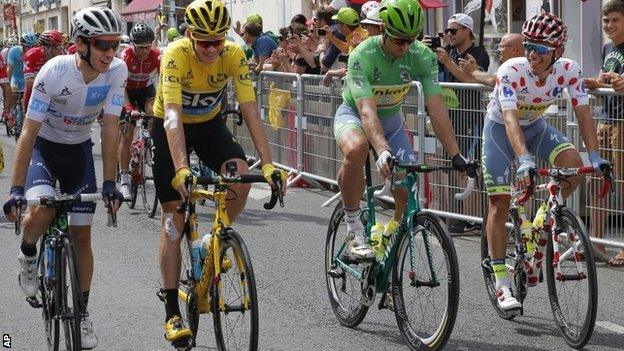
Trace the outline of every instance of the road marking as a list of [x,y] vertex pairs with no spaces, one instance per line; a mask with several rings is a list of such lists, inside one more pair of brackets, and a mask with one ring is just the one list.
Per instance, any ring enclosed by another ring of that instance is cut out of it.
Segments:
[[268,184],[265,189],[265,187],[261,188],[257,188],[253,187],[251,188],[249,193],[249,197],[256,200],[260,200],[265,198],[270,197],[271,193],[270,188],[268,188]]
[[604,321],[598,321],[597,320],[596,325],[619,334],[624,334],[624,326],[621,326],[610,322]]

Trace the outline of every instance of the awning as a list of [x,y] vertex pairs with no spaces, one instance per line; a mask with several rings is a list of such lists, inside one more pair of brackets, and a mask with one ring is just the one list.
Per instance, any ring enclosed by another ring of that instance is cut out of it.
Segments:
[[419,0],[419,2],[422,8],[426,10],[429,9],[433,9],[446,7],[450,6],[441,0]]
[[156,16],[156,11],[162,3],[162,0],[134,0],[124,8],[121,12],[122,19],[125,21],[130,21],[134,22],[138,21],[142,21],[155,18]]

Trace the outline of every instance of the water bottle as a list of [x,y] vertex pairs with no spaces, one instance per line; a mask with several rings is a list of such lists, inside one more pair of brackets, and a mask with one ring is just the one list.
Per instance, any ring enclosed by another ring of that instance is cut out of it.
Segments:
[[382,223],[376,223],[371,229],[371,233],[370,240],[371,246],[375,254],[376,261],[380,261],[383,256],[384,249],[383,242],[383,235],[385,227]]
[[520,206],[518,209],[521,221],[521,225],[520,227],[522,239],[524,243],[526,252],[526,257],[529,258],[533,257],[534,251],[535,253],[536,247],[535,243],[533,240],[533,232],[532,228],[533,228],[532,222],[528,220],[526,216],[524,207]]
[[200,255],[202,262],[204,262],[206,257],[209,255],[211,242],[211,233],[206,233],[201,240]]
[[202,265],[203,261],[202,261],[200,252],[201,252],[202,243],[202,239],[197,239],[192,242],[191,253],[192,261],[193,273],[195,280],[199,280],[201,277]]
[[542,203],[537,212],[535,217],[533,221],[533,228],[536,229],[540,229],[543,227],[545,219],[546,219],[547,211],[547,205],[546,203]]
[[45,243],[45,247],[44,252],[45,256],[46,272],[46,280],[48,280],[54,276],[54,249],[52,248],[50,244],[50,240],[46,240]]

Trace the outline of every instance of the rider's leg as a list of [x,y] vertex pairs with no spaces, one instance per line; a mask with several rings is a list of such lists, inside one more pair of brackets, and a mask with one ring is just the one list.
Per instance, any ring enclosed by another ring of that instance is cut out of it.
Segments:
[[[578,150],[574,149],[568,149],[563,151],[555,158],[554,165],[558,167],[582,167],[583,163]],[[562,195],[565,200],[578,186],[583,178],[583,176],[576,176],[568,178],[569,186],[562,188]]]
[[[84,293],[90,291],[93,272],[93,254],[91,246],[91,225],[71,225],[69,229],[76,252],[77,259],[78,275],[81,289]],[[85,301],[85,307],[87,302]]]
[[[120,128],[120,130],[125,129],[125,131],[121,132],[119,145],[118,150],[119,163],[121,179],[121,183],[122,187],[127,186],[129,194],[130,177],[129,170],[131,152],[131,145],[133,140],[134,134],[134,126],[131,122],[126,122],[126,128]],[[123,194],[125,198],[128,194]]]
[[[227,211],[230,221],[233,222],[240,214],[244,210],[251,186],[251,184],[233,184],[228,191],[227,200]],[[238,174],[248,174],[249,172],[248,166],[245,160],[235,158],[228,160],[228,162],[232,161],[237,163]],[[226,169],[225,162],[221,167],[221,174],[225,173]]]
[[347,214],[347,226],[348,230],[362,227],[359,217],[360,200],[365,186],[365,178],[363,172],[363,168],[367,158],[369,149],[369,144],[367,138],[360,129],[348,129],[343,132],[338,140],[338,146],[343,155],[343,162],[338,174],[338,183],[341,193],[344,208]]

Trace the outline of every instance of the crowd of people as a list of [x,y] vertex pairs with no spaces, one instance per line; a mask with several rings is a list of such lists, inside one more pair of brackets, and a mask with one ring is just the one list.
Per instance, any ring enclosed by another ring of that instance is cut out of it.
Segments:
[[[187,157],[191,149],[215,172],[223,172],[227,161],[236,161],[239,173],[249,172],[245,153],[219,116],[227,83],[232,80],[240,109],[261,159],[263,175],[271,185],[277,172],[272,163],[271,153],[255,99],[251,72],[274,71],[324,75],[323,84],[330,84],[334,78],[344,78],[343,103],[336,112],[333,134],[344,158],[338,181],[342,192],[347,230],[347,253],[357,261],[376,257],[365,236],[358,205],[364,187],[362,169],[370,144],[378,155],[377,166],[383,177],[389,176],[389,159],[394,157],[408,163],[417,159],[406,133],[401,107],[413,80],[420,79],[433,128],[457,171],[465,171],[468,159],[483,159],[489,205],[487,232],[502,310],[521,308],[510,290],[504,259],[504,223],[508,215],[511,160],[518,156],[517,175],[522,182],[535,166],[534,155],[564,166],[579,166],[580,156],[565,136],[543,121],[542,111],[559,96],[540,89],[569,90],[592,166],[597,170],[615,160],[616,179],[621,179],[622,103],[619,97],[606,98],[604,112],[596,134],[585,88],[611,87],[624,92],[624,1],[610,0],[603,7],[603,29],[610,41],[603,49],[603,67],[598,77],[582,79],[579,64],[563,57],[568,34],[566,25],[556,16],[545,12],[525,22],[522,33],[504,35],[499,46],[500,69],[493,75],[487,73],[491,60],[484,48],[476,44],[473,18],[460,12],[449,17],[445,31],[438,36],[422,36],[425,16],[416,0],[354,1],[309,2],[315,14],[309,19],[298,13],[288,26],[273,33],[264,29],[261,15],[253,14],[234,24],[221,0],[195,0],[186,9],[184,26],[167,30],[169,44],[162,54],[157,48],[158,32],[145,23],[135,23],[127,38],[122,37],[122,22],[113,10],[96,7],[83,8],[73,16],[70,35],[55,29],[9,38],[0,57],[0,81],[4,102],[3,119],[7,119],[23,93],[24,120],[12,169],[11,188],[3,211],[14,221],[19,199],[54,194],[57,181],[62,192],[97,192],[91,137],[91,124],[100,118],[104,180],[100,188],[111,212],[117,211],[122,200],[130,194],[129,158],[132,127],[119,134],[119,123],[132,124],[141,110],[156,117],[150,127],[155,149],[154,182],[163,211],[159,254],[165,305],[165,338],[172,343],[188,341],[191,331],[183,323],[178,302],[179,261],[183,216],[175,211],[187,195],[184,181],[191,176]],[[18,257],[21,267],[19,283],[26,295],[35,296],[38,290],[36,242],[53,219],[53,211],[41,205],[30,209],[24,221],[24,233]],[[88,303],[93,265],[90,236],[95,203],[77,203],[70,211],[70,224],[78,254],[84,305]],[[446,109],[439,82],[480,82],[494,88],[484,114],[479,93],[462,94],[457,100],[463,111]],[[237,196],[228,205],[228,216],[234,221],[244,208],[250,186],[242,184],[232,187]],[[384,236],[393,235],[407,202],[404,192],[396,191],[396,216],[384,229]],[[87,312],[82,320],[82,348],[93,349],[98,343]],[[591,223],[593,235],[603,236],[606,218],[598,216]],[[225,38],[231,28],[245,43],[247,50]],[[456,233],[474,229],[473,223],[458,222],[451,227]],[[615,266],[624,266],[624,250],[608,261]],[[546,133],[556,136],[543,144],[536,136]],[[384,86],[403,87],[390,93],[380,90]],[[116,186],[116,167],[120,169],[120,184]],[[553,71],[562,77],[555,81]],[[598,151],[615,149],[611,154]]]

